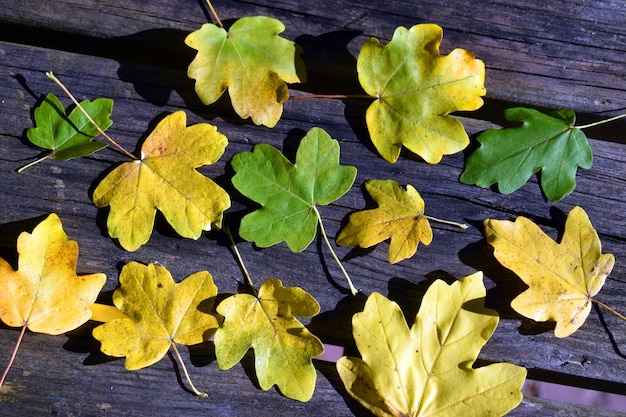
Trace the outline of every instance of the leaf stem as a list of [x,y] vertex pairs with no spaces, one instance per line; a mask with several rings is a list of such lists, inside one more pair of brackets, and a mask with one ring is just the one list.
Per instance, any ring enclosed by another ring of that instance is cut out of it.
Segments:
[[117,319],[128,318],[128,316],[121,311],[117,307],[99,303],[95,303],[91,305],[91,311],[92,315],[90,320],[100,322],[106,322],[111,321]]
[[224,226],[223,230],[227,235],[231,243],[234,252],[238,262],[246,279],[247,283],[256,293],[256,289],[249,273],[244,263],[230,230],[227,226]]
[[17,173],[20,173],[36,164],[41,162],[51,157],[52,155],[52,153],[48,153],[42,157],[35,160],[17,169]]
[[192,382],[188,373],[187,369],[185,365],[174,341],[171,341],[171,346],[173,350],[182,369],[190,388],[195,395],[205,398],[208,397],[208,394],[203,392],[198,391]]
[[592,298],[591,297],[591,301],[604,308],[618,317],[625,321],[626,321],[626,317],[607,305],[599,301]]
[[297,99],[308,99],[315,98],[336,99],[374,99],[374,97],[365,94],[361,95],[355,95],[333,94],[306,94],[302,95],[295,95],[290,98]]
[[606,119],[591,123],[586,125],[578,126],[574,126],[574,127],[582,130],[588,128],[592,127],[606,123],[626,117],[626,113],[624,114],[623,114]]
[[124,154],[134,160],[139,159],[120,145],[102,130],[100,127],[91,117],[84,109],[77,100],[71,93],[51,71],[48,72],[46,72],[46,76],[57,84],[79,109],[86,117],[93,126],[97,129],[100,134],[104,137],[113,145],[117,148]]
[[350,290],[353,295],[358,295],[358,290],[354,286],[347,272],[332,247],[327,236],[320,213],[315,205],[313,205],[313,209],[318,219],[321,233],[333,257],[346,279]]
[[9,362],[6,367],[5,370],[0,378],[0,388],[1,388],[15,359],[20,345],[26,330],[27,325],[25,323],[22,327],[22,328],[17,341],[14,348],[11,356]]
[[210,0],[206,0],[206,2],[219,27],[223,28],[224,27],[222,22],[216,12]]
[[469,225],[462,223],[440,219],[433,217],[425,215],[423,215],[423,217],[429,220],[436,222],[453,226],[458,227],[464,229],[468,229]]

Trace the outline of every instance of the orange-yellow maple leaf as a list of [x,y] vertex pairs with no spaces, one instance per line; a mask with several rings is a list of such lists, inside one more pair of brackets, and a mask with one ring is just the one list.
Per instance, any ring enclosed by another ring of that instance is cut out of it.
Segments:
[[487,240],[494,248],[494,255],[499,262],[519,276],[530,287],[512,301],[511,307],[519,313],[536,321],[556,321],[555,335],[560,338],[567,337],[573,333],[583,324],[590,312],[592,299],[600,290],[614,265],[614,256],[610,254],[602,254],[600,240],[583,208],[576,207],[568,214],[562,239],[560,243],[555,242],[535,224],[527,218],[519,217],[514,222],[489,219],[485,220],[485,233]]
[[0,258],[0,320],[10,326],[23,328],[8,364],[0,379],[1,387],[15,357],[26,328],[34,332],[56,335],[75,329],[91,318],[91,307],[106,281],[106,276],[101,273],[79,276],[75,273],[78,254],[78,244],[74,241],[69,240],[63,229],[59,217],[55,214],[51,214],[30,233],[24,232],[17,239],[18,267],[16,272],[5,259]]
[[0,319],[9,326],[24,326],[34,332],[56,335],[72,330],[86,322],[91,316],[91,306],[106,281],[106,276],[101,273],[79,276],[75,273],[78,254],[78,244],[74,241],[69,240],[63,229],[59,217],[55,214],[51,214],[30,233],[24,232],[17,239],[17,250],[19,255],[18,270],[14,270],[4,259],[0,258]]
[[431,227],[424,213],[424,201],[414,187],[407,185],[406,190],[393,180],[370,180],[365,183],[366,189],[379,206],[375,209],[365,210],[352,214],[348,224],[340,233],[336,240],[339,245],[358,245],[366,248],[377,244],[387,239],[391,239],[388,255],[389,263],[395,263],[413,256],[420,242],[426,245],[430,244],[433,236]]

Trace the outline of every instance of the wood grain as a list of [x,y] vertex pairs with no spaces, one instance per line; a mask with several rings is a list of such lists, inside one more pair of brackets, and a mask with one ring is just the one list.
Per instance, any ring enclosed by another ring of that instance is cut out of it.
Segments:
[[[535,178],[511,196],[462,184],[457,181],[465,163],[463,153],[447,157],[439,165],[428,165],[405,153],[395,165],[385,162],[373,150],[363,123],[367,100],[288,100],[283,117],[274,129],[259,128],[237,118],[226,99],[208,107],[199,104],[185,70],[194,53],[182,43],[183,38],[209,18],[200,1],[43,1],[21,0],[0,9],[0,174],[3,203],[0,207],[0,256],[15,263],[15,241],[20,231],[29,230],[49,212],[58,213],[69,236],[80,244],[79,273],[106,272],[105,299],[116,286],[119,270],[126,261],[158,262],[169,269],[177,281],[198,270],[209,269],[222,293],[235,293],[241,273],[224,234],[211,231],[197,241],[179,239],[161,219],[149,243],[136,252],[129,254],[106,235],[106,210],[97,210],[89,199],[96,184],[123,156],[111,150],[64,163],[46,161],[18,175],[15,170],[40,153],[25,140],[25,130],[32,125],[32,109],[46,92],[61,93],[43,74],[50,69],[80,98],[113,97],[113,125],[108,132],[128,149],[134,149],[164,115],[184,108],[190,123],[213,122],[231,141],[220,162],[200,170],[232,192],[230,158],[258,143],[268,143],[292,155],[305,132],[317,125],[341,142],[341,163],[358,166],[357,180],[351,191],[332,205],[320,209],[330,236],[335,237],[350,213],[368,206],[362,185],[369,178],[390,178],[414,185],[426,201],[426,214],[469,223],[468,231],[434,225],[434,242],[410,259],[390,268],[386,261],[386,242],[371,251],[337,248],[356,286],[366,294],[378,291],[399,302],[408,317],[413,317],[428,283],[437,278],[454,279],[483,269],[489,290],[487,302],[503,316],[500,325],[480,355],[481,363],[505,361],[523,365],[537,378],[625,393],[626,335],[624,324],[606,312],[595,308],[584,326],[568,339],[556,340],[549,326],[528,324],[507,307],[509,302],[523,288],[518,279],[496,263],[483,239],[481,221],[486,218],[510,219],[526,215],[557,239],[567,212],[577,204],[585,208],[601,238],[604,252],[615,253],[617,263],[598,299],[625,312],[626,200],[624,172],[626,167],[622,122],[590,132],[595,161],[592,169],[579,171],[576,191],[555,205],[545,201]],[[266,1],[225,1],[217,6],[223,19],[261,13],[281,19],[287,26],[285,36],[303,45],[310,80],[292,92],[358,92],[354,64],[360,45],[369,35],[388,40],[396,27],[430,21],[444,26],[444,52],[456,47],[471,49],[488,65],[488,99],[484,110],[461,117],[471,135],[499,123],[504,106],[572,107],[586,120],[603,118],[626,108],[624,6],[619,2],[510,1],[422,2],[418,8],[411,2],[342,1],[326,2]],[[255,386],[251,354],[240,367],[220,372],[210,342],[184,352],[196,385],[210,394],[208,401],[195,398],[184,390],[179,371],[170,358],[138,372],[124,372],[123,361],[103,357],[86,327],[61,337],[28,333],[5,387],[0,392],[0,416],[34,415],[240,415],[368,415],[346,393],[331,364],[316,361],[319,380],[312,401],[303,404],[284,398],[274,390],[265,393]],[[293,255],[284,244],[263,250],[243,241],[238,246],[256,283],[277,276],[287,285],[299,285],[317,298],[323,311],[307,325],[323,341],[344,346],[353,354],[349,317],[362,308],[364,299],[347,296],[342,276],[320,239],[306,250]],[[572,416],[616,414],[527,398],[510,416],[568,415]],[[236,198],[225,219],[235,230],[241,216],[251,209],[243,198]],[[18,331],[1,329],[0,358],[8,358]]]

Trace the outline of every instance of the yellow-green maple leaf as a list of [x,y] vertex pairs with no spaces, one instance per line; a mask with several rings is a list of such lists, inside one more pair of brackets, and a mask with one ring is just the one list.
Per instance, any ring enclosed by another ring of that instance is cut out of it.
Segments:
[[300,288],[294,287],[285,288],[279,279],[269,279],[261,287],[256,297],[249,294],[236,294],[222,301],[216,311],[224,317],[224,322],[217,331],[214,338],[216,358],[221,369],[229,369],[240,361],[249,348],[254,348],[256,373],[260,387],[265,390],[276,384],[284,396],[301,401],[309,401],[315,388],[316,372],[310,359],[323,353],[323,344],[299,322],[296,317],[311,317],[319,312],[319,304],[312,296]]
[[161,212],[172,227],[183,237],[197,239],[204,230],[210,230],[212,226],[221,227],[223,211],[230,207],[230,199],[227,193],[210,179],[199,173],[195,168],[214,163],[221,157],[227,144],[227,138],[218,132],[215,126],[203,123],[187,127],[185,111],[178,111],[162,119],[141,147],[141,159],[122,164],[106,176],[94,190],[93,201],[97,207],[111,206],[107,222],[110,237],[119,239],[120,245],[129,251],[134,251],[147,242],[151,234],[157,209]]
[[482,282],[482,273],[478,272],[448,285],[440,280],[435,281],[427,290],[414,323],[410,330],[398,305],[376,292],[368,298],[363,312],[355,314],[353,318],[353,334],[362,359],[354,357],[342,357],[337,363],[337,370],[349,393],[376,416],[414,417],[425,416],[453,416],[474,417],[501,416],[517,406],[522,400],[521,388],[526,376],[526,369],[504,362],[476,368],[472,367],[481,348],[491,336],[499,320],[496,312],[484,307],[485,288]]
[[14,270],[4,259],[0,258],[0,319],[9,326],[24,326],[35,332],[45,333],[54,335],[63,333],[74,329],[86,322],[91,316],[90,308],[106,281],[106,276],[101,273],[79,276],[75,273],[78,254],[78,245],[76,241],[69,240],[62,227],[61,221],[56,214],[51,214],[35,228],[32,233],[22,232],[18,238],[17,249],[19,255],[18,270]]
[[206,271],[197,272],[176,284],[166,268],[154,264],[144,265],[134,262],[125,265],[120,274],[120,288],[114,292],[113,303],[128,317],[109,321],[93,329],[93,336],[101,342],[101,351],[109,356],[126,357],[125,366],[127,370],[134,370],[149,366],[161,359],[174,343],[186,345],[198,344],[208,339],[207,333],[219,326],[216,317],[208,313],[212,308],[217,289],[210,274]]
[[388,255],[389,263],[395,263],[410,257],[415,253],[420,242],[426,245],[431,243],[433,235],[428,219],[424,215],[424,201],[414,187],[407,185],[406,190],[393,180],[368,180],[365,184],[365,188],[379,206],[375,209],[365,210],[350,215],[349,222],[342,230],[337,238],[337,245],[358,245],[365,248],[375,245],[391,237]]
[[278,121],[282,113],[282,103],[287,100],[289,95],[286,83],[304,82],[304,76],[299,49],[295,43],[277,36],[286,29],[279,20],[263,16],[241,18],[234,22],[228,31],[213,24],[205,24],[186,38],[185,43],[199,52],[188,68],[188,76],[196,80],[196,92],[204,104],[210,104],[216,101],[228,88],[234,110],[243,118],[251,117],[255,124],[273,127]]
[[359,54],[357,64],[359,80],[365,91],[375,99],[366,112],[366,122],[373,143],[383,158],[390,162],[396,162],[403,146],[420,156],[428,163],[438,163],[443,155],[455,153],[465,148],[470,142],[462,124],[448,113],[464,110],[476,110],[484,104],[481,98],[485,93],[484,82],[485,71],[483,62],[474,58],[473,53],[458,48],[445,56],[438,54],[443,34],[441,27],[433,24],[420,24],[408,29],[401,27],[397,28],[391,41],[384,48],[375,37],[365,42]]
[[560,243],[555,242],[535,224],[527,218],[519,217],[514,222],[488,219],[484,222],[487,241],[494,247],[494,255],[501,264],[519,276],[529,287],[511,302],[512,308],[519,313],[536,321],[556,321],[555,335],[560,338],[567,337],[573,333],[584,323],[590,312],[593,298],[600,290],[613,267],[615,260],[613,254],[601,254],[601,242],[586,213],[582,208],[576,207],[568,214],[563,235]]

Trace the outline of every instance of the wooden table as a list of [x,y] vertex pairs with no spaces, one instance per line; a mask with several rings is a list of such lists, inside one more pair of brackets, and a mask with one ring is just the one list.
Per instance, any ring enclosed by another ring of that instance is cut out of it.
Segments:
[[[195,52],[183,44],[184,37],[211,18],[203,1],[177,0],[55,0],[2,0],[0,10],[0,191],[0,256],[15,262],[15,237],[53,211],[61,217],[66,233],[80,244],[79,273],[106,272],[106,295],[117,287],[119,270],[127,261],[158,262],[169,269],[177,281],[198,270],[210,270],[221,293],[235,293],[241,273],[222,232],[209,232],[197,241],[179,238],[161,221],[148,244],[129,254],[106,234],[106,212],[92,205],[91,194],[99,178],[123,157],[107,149],[91,157],[58,164],[48,160],[19,174],[14,171],[40,153],[25,140],[25,130],[32,126],[32,109],[42,96],[51,91],[70,104],[44,73],[51,70],[80,98],[110,97],[115,100],[110,135],[132,150],[163,115],[184,108],[190,123],[211,122],[231,140],[223,159],[201,171],[231,190],[231,156],[261,142],[285,149],[312,127],[320,126],[341,142],[341,163],[358,166],[358,177],[351,191],[332,205],[320,209],[333,239],[350,212],[366,207],[362,184],[369,178],[392,178],[415,186],[426,201],[427,214],[470,223],[468,231],[435,225],[432,245],[420,247],[413,258],[389,267],[385,242],[366,254],[342,246],[337,249],[357,286],[366,294],[377,291],[399,302],[410,318],[430,278],[464,276],[483,269],[489,290],[487,303],[499,311],[503,320],[479,357],[483,363],[506,361],[527,367],[532,378],[615,392],[626,393],[626,325],[607,312],[595,309],[580,330],[566,339],[556,339],[548,326],[530,325],[507,306],[521,285],[495,262],[483,238],[481,222],[484,218],[513,219],[520,215],[530,217],[556,239],[568,211],[578,204],[586,210],[601,238],[604,252],[616,254],[616,265],[599,298],[623,313],[626,309],[626,179],[625,120],[587,131],[594,154],[594,166],[578,172],[576,190],[556,205],[545,201],[535,178],[511,196],[458,182],[464,163],[464,153],[446,157],[436,166],[403,155],[393,166],[373,152],[363,121],[367,100],[288,100],[281,120],[274,129],[253,126],[235,116],[227,99],[208,107],[201,104],[185,71]],[[275,16],[287,26],[284,36],[303,46],[309,81],[292,93],[359,93],[355,70],[356,57],[363,42],[371,35],[387,42],[396,27],[431,22],[444,27],[443,54],[457,47],[471,50],[487,64],[487,102],[481,110],[461,116],[470,135],[501,122],[503,109],[516,105],[545,109],[573,108],[580,122],[596,121],[626,110],[626,4],[617,0],[495,0],[361,1],[225,0],[214,3],[223,20],[250,15]],[[89,334],[95,323],[61,336],[27,333],[6,384],[0,392],[0,416],[60,415],[65,416],[304,416],[369,415],[345,392],[332,363],[317,361],[318,381],[312,401],[302,403],[284,398],[275,389],[265,392],[256,387],[252,353],[229,372],[218,369],[211,342],[182,350],[196,385],[210,394],[208,399],[197,398],[185,390],[176,364],[169,357],[141,371],[125,372],[122,360],[105,357]],[[316,297],[323,311],[308,326],[324,342],[353,348],[349,318],[363,307],[362,300],[346,295],[339,270],[319,239],[303,253],[294,254],[283,244],[261,250],[244,241],[238,246],[255,281],[278,276],[288,286],[300,286]],[[560,404],[528,396],[510,416],[614,416],[618,413]],[[5,327],[0,330],[0,362],[4,368],[19,332]],[[225,219],[235,225],[249,207],[236,200]]]

